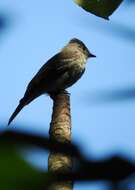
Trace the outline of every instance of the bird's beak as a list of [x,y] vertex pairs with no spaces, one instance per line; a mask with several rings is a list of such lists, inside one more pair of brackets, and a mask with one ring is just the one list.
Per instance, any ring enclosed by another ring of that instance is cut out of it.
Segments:
[[89,57],[94,57],[92,58],[97,57],[95,55],[89,52]]

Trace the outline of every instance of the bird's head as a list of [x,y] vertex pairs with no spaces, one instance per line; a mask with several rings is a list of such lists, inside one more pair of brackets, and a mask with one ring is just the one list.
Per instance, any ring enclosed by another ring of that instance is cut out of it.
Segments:
[[78,47],[80,51],[85,55],[87,59],[91,57],[94,57],[92,58],[97,57],[95,55],[90,52],[84,43],[80,40],[76,38],[74,38],[70,40],[69,43],[69,44],[73,44],[77,46],[77,49]]

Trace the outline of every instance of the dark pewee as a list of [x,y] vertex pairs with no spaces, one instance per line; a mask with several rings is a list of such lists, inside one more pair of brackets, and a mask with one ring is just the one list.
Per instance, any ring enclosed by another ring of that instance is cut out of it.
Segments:
[[19,104],[14,112],[9,119],[8,126],[16,116],[22,109],[23,107],[27,105],[36,98],[45,93],[50,94],[48,95],[52,96],[60,91],[64,90],[72,85],[81,77],[85,70],[85,67],[87,59],[91,57],[96,57],[95,55],[91,54],[83,42],[78,39],[74,38],[61,50],[61,51],[48,60],[46,64],[45,63],[29,83],[23,98],[20,100]]

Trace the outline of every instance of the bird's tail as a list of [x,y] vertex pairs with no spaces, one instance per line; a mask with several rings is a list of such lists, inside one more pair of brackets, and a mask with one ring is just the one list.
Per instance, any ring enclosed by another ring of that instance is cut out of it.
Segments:
[[24,103],[23,99],[21,99],[19,104],[11,116],[8,122],[8,125],[10,125],[10,124],[13,120],[23,108],[26,104]]

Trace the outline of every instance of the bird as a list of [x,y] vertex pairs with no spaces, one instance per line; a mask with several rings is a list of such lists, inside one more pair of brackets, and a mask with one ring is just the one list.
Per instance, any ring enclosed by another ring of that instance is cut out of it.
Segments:
[[88,58],[96,57],[95,55],[91,53],[84,43],[80,40],[76,38],[73,38],[62,48],[60,52],[59,52],[47,61],[40,69],[37,73],[32,79],[29,83],[27,87],[23,97],[19,102],[18,106],[17,107],[11,116],[8,122],[8,126],[9,125],[23,108],[35,99],[41,95],[46,94],[47,94],[51,96],[54,94],[58,93],[61,91],[66,89],[71,86],[79,80],[85,71],[86,65]]

